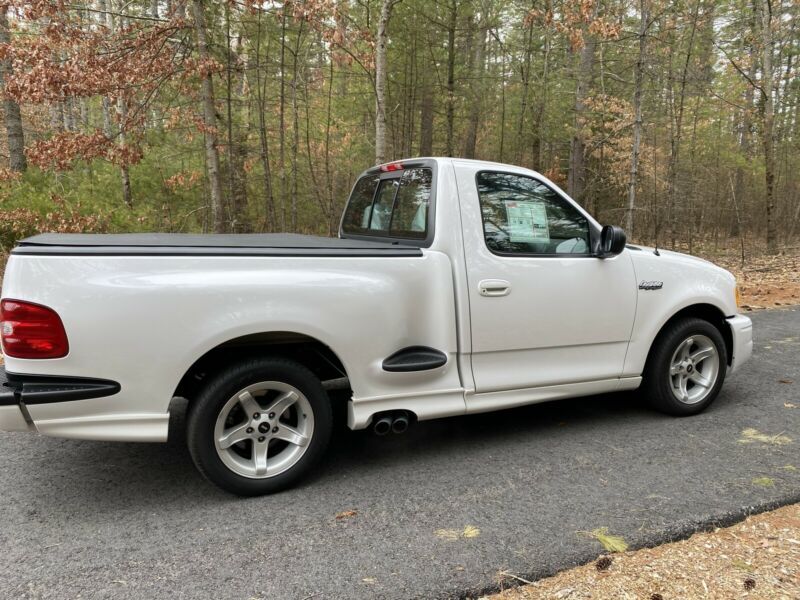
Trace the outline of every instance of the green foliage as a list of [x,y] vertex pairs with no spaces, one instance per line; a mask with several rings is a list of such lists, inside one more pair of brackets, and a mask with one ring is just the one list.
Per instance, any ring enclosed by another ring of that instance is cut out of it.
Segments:
[[[421,154],[425,110],[431,115],[432,155],[443,155],[452,139],[452,155],[512,163],[536,169],[566,188],[569,173],[575,169],[574,138],[583,137],[586,187],[580,199],[601,221],[622,224],[628,192],[633,136],[634,73],[639,47],[640,3],[591,0],[582,3],[481,0],[405,0],[395,5],[388,28],[386,151],[392,160]],[[354,178],[373,163],[375,140],[374,44],[382,0],[322,2],[282,3],[205,3],[215,96],[216,128],[225,228],[237,231],[291,230],[319,234],[333,233]],[[636,187],[635,238],[641,242],[689,241],[745,231],[749,239],[764,233],[765,172],[759,94],[742,73],[759,75],[758,2],[663,2],[651,2],[643,69],[641,144]],[[209,180],[203,143],[210,130],[203,125],[196,34],[190,11],[164,41],[174,55],[175,71],[153,88],[151,80],[120,83],[138,119],[129,129],[127,141],[138,147],[129,167],[132,209],[123,204],[120,163],[73,161],[69,170],[56,174],[31,169],[17,182],[3,182],[0,209],[98,216],[110,231],[210,231]],[[792,76],[800,45],[796,33],[798,7],[784,0],[775,3],[776,157],[775,218],[786,240],[800,232],[796,207],[800,159],[796,151],[800,86]],[[114,104],[103,114],[103,90],[92,96],[69,98],[60,102],[30,98],[34,107],[23,105],[28,146],[65,132],[88,135],[104,129],[115,146],[122,146]],[[134,37],[176,17],[166,12],[167,4],[136,1],[123,7]],[[80,1],[55,18],[94,32],[103,20],[100,10],[82,11]],[[44,34],[36,19],[21,24],[28,44]],[[578,82],[587,81],[582,108],[576,104]],[[585,56],[579,40],[597,42]],[[62,126],[57,115],[70,113],[73,123]],[[681,137],[677,139],[677,114],[682,105]],[[62,54],[90,49],[66,45]]]

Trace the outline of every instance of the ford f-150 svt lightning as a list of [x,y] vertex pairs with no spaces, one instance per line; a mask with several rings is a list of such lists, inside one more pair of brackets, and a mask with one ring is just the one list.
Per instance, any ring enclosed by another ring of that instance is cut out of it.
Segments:
[[642,398],[658,409],[677,416],[699,413],[715,399],[726,376],[749,358],[752,350],[751,320],[738,314],[735,279],[729,272],[694,257],[626,244],[625,234],[615,226],[603,227],[553,183],[535,171],[503,164],[446,158],[418,158],[367,169],[356,182],[343,215],[338,239],[284,234],[209,235],[171,234],[74,235],[44,234],[21,241],[10,256],[3,282],[1,312],[5,372],[0,394],[0,429],[90,440],[166,441],[172,399],[188,399],[186,426],[189,449],[198,469],[213,483],[243,496],[277,491],[297,481],[323,456],[332,431],[331,395],[346,395],[349,428],[401,433],[414,421],[495,410],[561,398],[643,388]]

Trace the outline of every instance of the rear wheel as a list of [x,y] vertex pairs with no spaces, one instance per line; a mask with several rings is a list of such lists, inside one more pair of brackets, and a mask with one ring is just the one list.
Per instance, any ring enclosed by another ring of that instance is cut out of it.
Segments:
[[305,367],[296,362],[275,358],[258,358],[243,362],[221,372],[208,383],[190,407],[187,426],[187,442],[193,459],[200,472],[214,484],[234,494],[250,496],[277,492],[294,484],[318,462],[329,442],[332,428],[332,413],[329,400],[319,380]]
[[657,338],[645,369],[645,380],[642,388],[648,402],[656,409],[669,414],[681,416],[697,414],[710,405],[719,393],[726,373],[727,353],[724,341],[718,329],[707,321],[696,318],[683,318],[669,325]]

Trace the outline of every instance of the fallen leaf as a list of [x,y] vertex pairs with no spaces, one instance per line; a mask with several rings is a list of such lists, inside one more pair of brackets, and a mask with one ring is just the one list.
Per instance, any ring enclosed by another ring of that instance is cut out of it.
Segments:
[[789,379],[781,379],[777,382],[784,384],[793,384],[794,382],[793,380]]
[[438,529],[434,532],[437,537],[450,541],[456,541],[459,537],[459,533],[457,530],[449,529]]
[[372,577],[364,577],[366,578],[362,578],[362,582],[369,584],[374,584],[376,581],[376,579]]
[[354,510],[347,510],[339,513],[335,515],[335,519],[340,520],[353,517],[357,515],[357,510],[352,509]]
[[772,436],[763,433],[753,428],[747,428],[742,431],[740,439],[737,441],[740,443],[746,443],[761,442],[766,444],[779,445],[785,445],[792,442],[791,438],[783,434],[779,434]]
[[775,482],[773,478],[767,477],[757,477],[752,480],[752,484],[764,487],[773,487]]
[[797,467],[796,467],[792,465],[788,464],[786,465],[778,468],[781,470],[786,471],[793,472],[797,471]]
[[473,526],[469,525],[464,528],[464,530],[462,534],[464,538],[474,538],[480,536],[480,529]]
[[753,566],[741,559],[735,559],[732,564],[736,568],[740,570],[748,572],[752,572],[755,570]]
[[468,539],[478,537],[480,534],[480,529],[471,525],[466,525],[462,532],[454,529],[438,529],[434,532],[437,537],[450,541],[454,541],[460,539]]
[[629,546],[621,536],[610,534],[607,527],[595,528],[590,532],[579,532],[597,540],[608,552],[625,552]]
[[796,408],[797,406],[796,404],[789,402],[785,402],[784,405],[784,407],[789,408]]

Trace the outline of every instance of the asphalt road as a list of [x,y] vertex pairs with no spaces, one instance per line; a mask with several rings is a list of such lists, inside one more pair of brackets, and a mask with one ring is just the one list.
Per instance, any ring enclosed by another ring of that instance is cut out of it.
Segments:
[[[593,558],[602,550],[596,542],[576,532],[606,527],[634,545],[651,545],[715,523],[725,523],[747,512],[800,499],[800,307],[755,314],[756,356],[743,370],[730,378],[713,407],[699,416],[679,420],[647,411],[632,395],[601,396],[419,424],[405,435],[377,438],[370,433],[341,431],[323,467],[302,487],[271,497],[238,500],[213,488],[195,473],[178,427],[170,444],[120,444],[59,440],[25,434],[0,434],[0,598],[240,598],[301,599],[462,597],[497,588],[507,571],[529,580]],[[786,445],[738,442],[745,428],[793,439]],[[756,485],[754,478],[771,477],[773,486]],[[356,510],[355,516],[336,520],[337,512]],[[465,526],[479,529],[478,536],[463,536]]]

